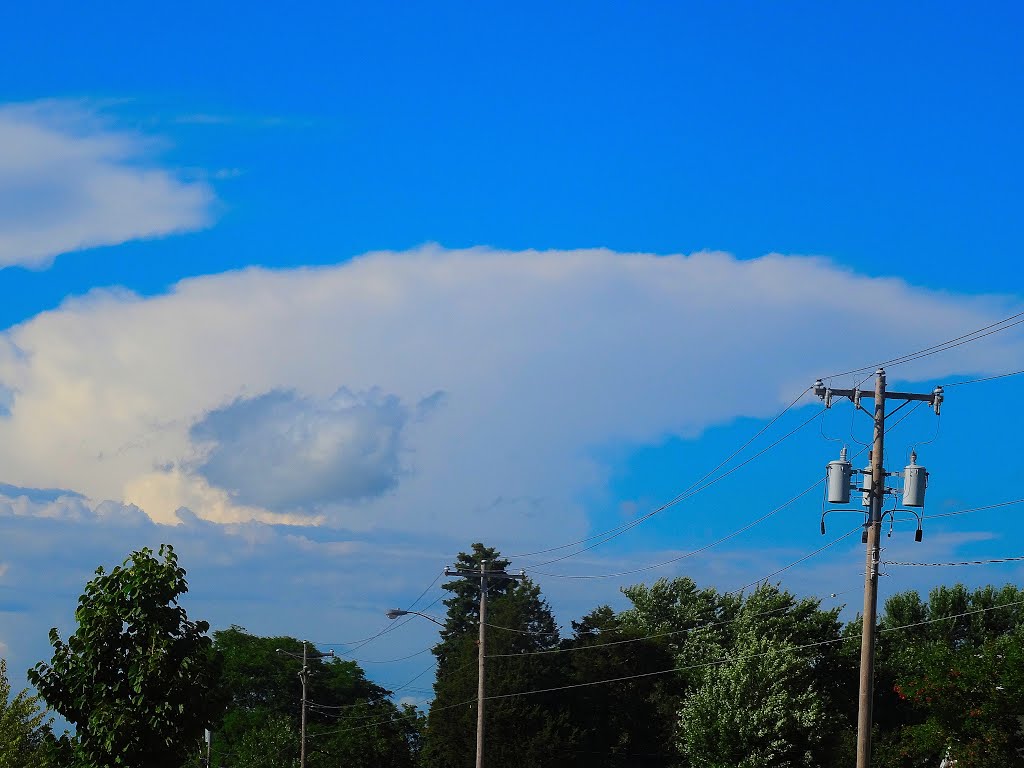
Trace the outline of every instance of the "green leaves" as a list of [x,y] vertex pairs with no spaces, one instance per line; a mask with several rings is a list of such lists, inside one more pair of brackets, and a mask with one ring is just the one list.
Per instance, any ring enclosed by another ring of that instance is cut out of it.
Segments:
[[12,698],[5,660],[0,658],[0,768],[19,768],[30,765],[40,767],[49,764],[43,755],[44,741],[48,733],[49,722],[46,712],[40,708],[40,700],[24,690]]
[[198,751],[203,730],[218,716],[216,697],[210,695],[216,684],[217,661],[205,622],[190,622],[177,600],[187,589],[184,569],[180,568],[173,548],[163,544],[156,555],[148,548],[135,552],[108,574],[100,567],[77,603],[77,630],[65,644],[55,629],[49,633],[54,652],[51,663],[38,663],[28,676],[50,707],[77,726],[72,745],[75,768],[177,768]]
[[933,589],[926,603],[915,593],[902,593],[887,600],[882,629],[926,621],[930,623],[880,635],[878,695],[886,727],[879,748],[879,765],[897,767],[938,763],[947,753],[961,765],[982,768],[1020,764],[1024,754],[1024,731],[1020,728],[1024,707],[1024,613],[1016,603],[1024,598],[1024,592],[1011,585],[1000,589],[988,587],[970,591],[961,585]]

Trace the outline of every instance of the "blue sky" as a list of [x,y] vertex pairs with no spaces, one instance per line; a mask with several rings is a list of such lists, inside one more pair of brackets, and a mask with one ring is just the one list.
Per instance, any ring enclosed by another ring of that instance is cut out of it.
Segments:
[[[4,11],[5,74],[0,83],[0,327],[0,388],[8,414],[0,429],[6,551],[0,553],[0,646],[17,671],[45,655],[48,627],[70,628],[74,602],[89,573],[140,545],[174,541],[192,578],[191,606],[214,623],[333,642],[374,633],[383,609],[412,601],[458,550],[480,537],[510,553],[542,549],[610,528],[675,496],[759,429],[816,377],[922,348],[1021,311],[1022,85],[1019,5],[746,3],[378,4],[308,4],[282,9],[182,3],[172,10],[38,3]],[[843,405],[704,493],[595,550],[550,567],[528,557],[515,565],[578,575],[608,573],[658,562],[726,535],[806,488],[843,441],[866,440],[868,425]],[[937,439],[918,452],[933,474],[928,508],[945,511],[1022,497],[1013,424],[1021,377],[951,389]],[[683,574],[729,589],[765,575],[819,546],[820,499],[812,494],[760,526],[700,556],[647,576]],[[1014,555],[1020,527],[1014,507],[936,521],[916,549],[906,529],[889,540],[894,553],[913,559]],[[1024,335],[1013,329],[891,371],[892,382],[915,388],[1024,368]],[[852,539],[780,577],[795,591],[857,597],[861,555]],[[616,602],[621,580],[538,578],[563,624],[600,602]],[[1013,565],[982,569],[894,569],[884,591],[961,579],[975,583],[1020,578]],[[410,624],[359,651],[369,660],[402,656],[431,643],[431,627]],[[935,417],[918,410],[892,435],[890,469],[901,467],[910,445],[935,437]],[[367,668],[378,681],[393,686],[425,665],[425,658]],[[807,399],[750,449],[755,452],[815,413]]]

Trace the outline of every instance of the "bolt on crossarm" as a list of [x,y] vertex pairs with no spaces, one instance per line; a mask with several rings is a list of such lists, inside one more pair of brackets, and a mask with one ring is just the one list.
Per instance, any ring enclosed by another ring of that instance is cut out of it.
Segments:
[[[884,449],[886,406],[888,400],[904,401],[897,410],[912,401],[929,402],[938,415],[943,399],[943,389],[937,386],[931,393],[886,392],[886,372],[881,367],[876,371],[874,391],[855,389],[850,390],[828,388],[818,379],[813,389],[829,408],[835,396],[850,398],[856,408],[872,416],[874,428],[869,470],[864,471],[865,501],[867,505],[864,598],[858,707],[857,768],[870,768],[875,649],[877,626],[877,599],[880,553],[880,537],[885,494],[896,492],[886,487],[887,474],[884,468]],[[833,484],[831,475],[828,490],[829,502],[849,500],[849,464],[845,462],[845,449],[840,461],[832,463],[841,474],[839,483]],[[904,476],[904,503],[909,506],[923,506],[923,484],[920,488],[920,498],[908,499],[908,481],[912,467],[908,467]],[[861,404],[861,399],[869,397],[875,401],[872,415]],[[920,541],[920,526],[916,538]],[[917,476],[915,472],[914,481],[916,490]],[[824,534],[824,515],[821,529]]]

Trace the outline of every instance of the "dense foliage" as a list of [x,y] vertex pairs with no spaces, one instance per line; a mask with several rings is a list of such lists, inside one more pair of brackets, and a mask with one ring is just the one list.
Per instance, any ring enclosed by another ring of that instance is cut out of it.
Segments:
[[40,705],[40,699],[24,690],[11,697],[12,689],[7,674],[6,660],[0,659],[0,768],[18,768],[31,765],[37,768],[45,768],[51,764],[47,754],[48,727],[49,723],[45,712]]
[[[844,625],[815,599],[799,599],[776,585],[764,584],[746,594],[721,593],[683,577],[623,589],[629,605],[620,611],[601,605],[571,624],[571,633],[563,637],[537,583],[499,579],[488,581],[486,766],[626,768],[837,768],[854,763],[860,619]],[[37,700],[24,691],[13,698],[0,661],[0,766],[82,767],[132,766],[200,768],[199,734],[204,725],[213,725],[212,766],[224,768],[294,768],[298,766],[303,642],[291,637],[258,637],[235,625],[207,639],[205,622],[189,622],[176,600],[186,587],[170,548],[160,549],[161,561],[142,549],[109,574],[99,571],[78,605],[79,629],[66,645],[54,633],[55,659],[30,673],[34,683],[53,709],[78,725],[77,735],[53,739]],[[874,760],[876,768],[937,768],[942,760],[959,768],[1024,767],[1024,591],[1014,586],[970,590],[960,585],[937,587],[924,599],[914,591],[891,596],[882,612],[876,662]],[[394,704],[389,691],[371,682],[355,662],[325,657],[309,646],[308,768],[472,768],[475,751],[480,580],[470,577],[447,581],[446,615],[438,644],[435,697],[427,713]],[[459,567],[476,571],[485,559],[493,572],[510,565],[497,551],[476,543],[458,558]]]
[[49,635],[55,650],[50,664],[39,663],[28,677],[51,708],[77,727],[75,738],[69,742],[75,768],[164,768],[177,768],[198,751],[201,737],[216,711],[216,663],[206,621],[191,622],[177,600],[187,589],[184,569],[179,567],[172,547],[162,545],[157,556],[147,548],[134,553],[108,574],[100,567],[95,578],[87,584],[75,614],[78,628],[65,644],[54,628]]
[[[222,684],[229,698],[213,744],[214,765],[235,768],[282,767],[298,765],[301,697],[302,642],[292,637],[257,637],[236,626],[214,633],[214,644],[223,659]],[[388,699],[389,691],[367,680],[363,672],[355,662],[323,657],[312,649],[309,653],[307,764],[309,768],[390,766],[411,768],[415,763],[419,734],[419,716],[415,711],[399,708]]]

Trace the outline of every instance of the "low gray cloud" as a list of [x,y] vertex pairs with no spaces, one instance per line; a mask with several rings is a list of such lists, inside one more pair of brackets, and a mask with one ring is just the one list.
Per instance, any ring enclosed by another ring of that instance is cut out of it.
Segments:
[[255,397],[238,399],[228,405],[211,411],[190,429],[190,438],[203,447],[203,458],[194,468],[213,486],[226,490],[237,503],[276,511],[313,510],[329,504],[347,503],[378,496],[397,486],[401,472],[402,434],[411,414],[398,398],[373,390],[358,394],[343,388],[324,400],[301,395],[291,390],[276,390]]

